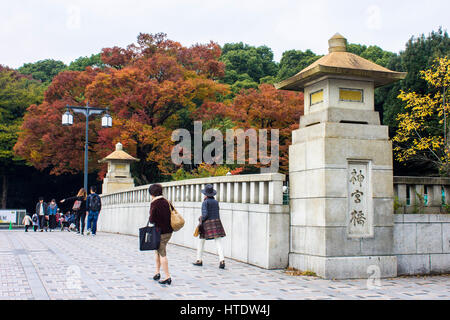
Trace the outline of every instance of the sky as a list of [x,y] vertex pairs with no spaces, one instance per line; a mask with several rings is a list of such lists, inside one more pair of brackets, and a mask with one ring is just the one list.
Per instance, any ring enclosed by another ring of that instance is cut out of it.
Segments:
[[100,52],[102,48],[117,46],[124,47],[135,42],[139,33],[166,33],[169,39],[177,41],[185,46],[212,41],[219,43],[243,42],[255,46],[266,45],[273,50],[275,60],[279,61],[284,51],[293,49],[302,50],[310,49],[317,54],[327,54],[328,39],[338,32],[345,36],[350,43],[377,45],[386,50],[397,52],[403,50],[409,38],[436,30],[440,27],[448,29],[450,6],[449,0],[358,0],[341,0],[337,1],[315,0],[159,0],[0,0],[0,63],[16,69],[26,63],[50,58],[68,63],[81,56],[88,56]]

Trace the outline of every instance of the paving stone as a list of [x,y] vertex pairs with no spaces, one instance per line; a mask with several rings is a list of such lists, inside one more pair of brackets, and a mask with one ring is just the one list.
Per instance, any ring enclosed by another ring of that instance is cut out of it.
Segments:
[[96,237],[80,236],[66,232],[40,233],[28,233],[4,230],[0,232],[0,300],[18,299],[23,300],[45,299],[52,300],[100,300],[104,299],[131,300],[163,300],[172,299],[227,300],[231,299],[250,300],[258,299],[265,300],[291,300],[394,299],[437,299],[450,300],[450,276],[408,277],[401,277],[393,279],[382,279],[379,287],[368,289],[366,280],[341,280],[337,281],[325,280],[314,277],[294,277],[286,275],[282,270],[266,270],[228,259],[227,268],[223,270],[219,269],[217,255],[205,254],[203,268],[196,267],[191,264],[197,258],[194,250],[173,245],[168,246],[169,265],[173,282],[171,286],[161,286],[152,279],[154,271],[154,252],[139,252],[137,237],[100,233]]

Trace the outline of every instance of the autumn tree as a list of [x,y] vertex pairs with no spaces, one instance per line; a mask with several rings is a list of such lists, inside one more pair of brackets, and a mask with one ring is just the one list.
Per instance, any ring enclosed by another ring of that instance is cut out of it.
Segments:
[[0,177],[2,194],[1,199],[1,206],[4,210],[7,205],[9,182],[11,176],[25,164],[21,159],[14,155],[13,148],[17,140],[19,131],[23,116],[27,107],[31,104],[41,102],[43,97],[43,86],[38,82],[31,79],[32,78],[21,74],[14,70],[4,67],[0,65]]
[[[133,173],[139,185],[162,179],[162,174],[170,174],[173,168],[171,161],[171,133],[173,129],[190,127],[192,120],[191,114],[200,107],[216,100],[221,96],[228,94],[227,86],[218,83],[214,80],[224,75],[224,65],[218,61],[221,53],[220,47],[212,42],[205,45],[198,44],[188,48],[182,46],[177,42],[167,39],[164,34],[139,34],[137,43],[124,48],[113,47],[102,50],[101,57],[105,67],[101,69],[88,68],[84,71],[65,71],[56,76],[45,94],[44,103],[30,106],[25,117],[18,143],[15,148],[17,154],[25,158],[38,169],[51,168],[51,174],[74,173],[83,169],[84,121],[76,115],[73,127],[63,127],[60,123],[66,104],[75,105],[84,105],[88,100],[91,106],[102,107],[109,107],[113,118],[113,129],[101,129],[98,117],[90,122],[89,134],[90,140],[90,169],[96,170],[100,169],[97,161],[111,152],[118,141],[122,142],[126,150],[141,160],[133,166]],[[102,167],[101,176],[106,168]]]
[[[223,127],[224,131],[229,128],[236,129],[267,129],[270,138],[270,129],[279,129],[280,172],[288,173],[288,162],[289,146],[291,142],[292,131],[298,129],[300,116],[303,115],[303,93],[276,90],[274,86],[270,84],[262,84],[256,89],[251,89],[240,92],[230,104],[218,103],[214,103],[203,110],[201,107],[197,112],[198,118],[207,121],[214,121],[214,119],[228,119],[232,122]],[[246,170],[251,170],[248,165],[250,158],[247,151],[246,163],[247,161]],[[273,139],[268,142],[268,154],[271,143],[277,143]],[[253,168],[258,168],[262,166],[258,164]]]
[[432,92],[425,94],[416,93],[415,91],[407,92],[401,91],[399,98],[406,103],[406,112],[399,114],[397,118],[399,122],[399,127],[393,140],[396,145],[394,149],[396,153],[396,157],[399,162],[405,162],[409,161],[415,164],[423,166],[429,166],[439,171],[441,175],[448,176],[450,172],[449,161],[450,150],[449,146],[450,142],[449,110],[450,64],[448,57],[436,59],[431,69],[420,72],[421,79],[425,80],[428,84]]
[[406,91],[410,90],[422,94],[427,94],[432,92],[429,87],[427,82],[420,77],[421,70],[431,69],[434,59],[450,55],[450,38],[447,32],[440,28],[436,31],[433,31],[427,35],[423,34],[417,37],[411,37],[407,42],[404,50],[397,55],[392,57],[389,63],[386,67],[394,71],[408,72],[405,79],[390,85],[381,88],[384,98],[382,103],[383,115],[383,123],[389,126],[395,130],[398,126],[397,115],[405,111],[405,104],[401,99],[397,99],[398,95],[401,90]]

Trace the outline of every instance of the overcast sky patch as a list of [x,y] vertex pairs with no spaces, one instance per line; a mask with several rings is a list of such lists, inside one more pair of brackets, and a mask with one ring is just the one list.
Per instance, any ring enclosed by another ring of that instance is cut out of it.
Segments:
[[169,38],[187,46],[197,43],[208,43],[211,39],[221,45],[231,42],[243,42],[254,46],[267,45],[274,51],[275,61],[279,61],[284,51],[293,49],[302,50],[310,49],[318,54],[326,54],[328,46],[327,40],[337,32],[348,38],[349,42],[380,46],[384,49],[395,52],[402,50],[410,37],[437,30],[441,26],[447,30],[450,1],[434,0],[425,1],[411,0],[373,0],[369,2],[344,0],[337,1],[323,0],[279,0],[275,1],[255,0],[169,0],[162,1],[144,0],[74,0],[70,1],[50,0],[18,0],[14,1],[0,1],[0,41],[2,45],[0,52],[0,64],[16,68],[26,63],[51,58],[68,63],[81,56],[88,56],[100,52],[102,48],[117,46],[123,47],[135,42],[139,32],[148,33],[166,32]]

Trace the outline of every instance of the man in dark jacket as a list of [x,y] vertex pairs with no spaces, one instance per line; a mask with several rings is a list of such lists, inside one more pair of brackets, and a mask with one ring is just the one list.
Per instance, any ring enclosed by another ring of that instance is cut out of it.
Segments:
[[47,203],[44,202],[44,198],[40,196],[39,201],[36,205],[36,213],[39,219],[39,226],[40,232],[43,232],[44,227],[46,232],[47,232],[47,228],[46,217],[48,214],[48,207]]
[[97,227],[97,223],[100,211],[101,211],[101,199],[97,193],[96,195],[96,191],[97,191],[95,186],[91,186],[90,190],[90,194],[87,199],[87,211],[89,212],[87,224],[87,234],[88,236],[91,232],[94,237],[96,235]]

